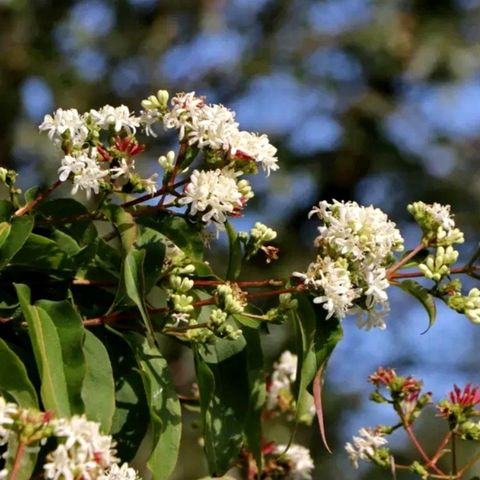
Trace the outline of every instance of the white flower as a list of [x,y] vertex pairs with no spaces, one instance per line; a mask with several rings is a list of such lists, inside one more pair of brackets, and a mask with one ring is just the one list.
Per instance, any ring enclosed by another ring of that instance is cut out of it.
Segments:
[[356,325],[360,328],[365,330],[369,330],[372,328],[378,328],[382,330],[386,328],[386,324],[384,319],[387,313],[390,311],[390,307],[388,302],[379,302],[375,304],[369,308],[365,309],[358,307],[354,307],[348,314],[357,314]]
[[135,480],[139,478],[136,471],[133,468],[129,467],[127,463],[125,463],[120,467],[116,464],[112,465],[108,472],[98,477],[101,480]]
[[55,144],[60,146],[62,144],[64,135],[67,134],[74,147],[80,148],[85,142],[89,133],[84,117],[75,109],[64,110],[60,108],[55,111],[53,115],[45,115],[44,119],[39,128],[39,130],[48,132],[48,136]]
[[120,163],[118,167],[111,168],[109,172],[112,179],[113,178],[118,178],[122,176],[128,176],[134,169],[135,171],[135,161],[131,158],[128,162],[125,158],[121,158]]
[[115,132],[119,132],[123,129],[129,134],[136,132],[136,128],[139,127],[140,123],[139,119],[132,114],[127,106],[123,105],[116,107],[105,105],[99,110],[90,110],[90,114],[95,123],[101,128],[108,130],[111,126]]
[[200,113],[200,111],[204,105],[204,98],[196,97],[194,92],[190,92],[188,93],[180,93],[171,99],[172,109],[164,115],[163,120],[165,128],[174,128],[179,130],[179,139],[182,140],[185,136],[186,131],[193,127],[192,118],[197,117]]
[[144,129],[146,135],[156,138],[157,136],[156,132],[153,130],[153,126],[159,122],[161,118],[160,112],[154,109],[152,110],[143,110],[140,112],[139,123]]
[[86,163],[84,159],[84,155],[76,156],[67,155],[62,159],[61,166],[58,171],[59,175],[59,180],[63,182],[67,180],[71,174],[78,175],[82,173],[85,167]]
[[287,476],[287,480],[310,480],[312,477],[312,471],[314,468],[314,464],[308,449],[298,444],[292,444],[285,453],[286,445],[277,445],[274,453],[281,455],[283,454],[281,458],[285,458],[291,468]]
[[368,259],[371,263],[382,264],[391,257],[393,251],[403,251],[403,239],[395,224],[389,220],[386,214],[379,209],[372,206],[366,207],[361,206],[354,202],[342,202],[334,201],[332,205],[323,200],[319,205],[311,210],[310,215],[317,214],[324,224],[318,228],[320,235],[316,238],[315,243],[319,247],[324,245],[338,254],[353,260],[359,260]]
[[18,414],[18,406],[13,403],[7,402],[4,397],[0,396],[0,445],[5,445],[8,441],[10,434],[10,430],[4,427],[13,425],[14,421],[12,417]]
[[266,406],[267,410],[274,410],[278,405],[279,398],[282,392],[290,392],[291,386],[295,380],[298,360],[298,357],[289,351],[282,352],[282,354],[278,362],[274,363],[274,370],[272,374],[271,381],[267,395],[267,401]]
[[92,191],[96,194],[99,194],[100,180],[108,174],[108,170],[102,170],[96,160],[97,156],[96,148],[92,148],[89,153],[85,150],[78,153],[74,156],[68,155],[63,158],[61,166],[58,171],[60,180],[65,181],[73,174],[73,183],[72,194],[76,194],[79,190],[84,190],[89,198]]
[[212,105],[206,105],[202,108],[198,109],[197,115],[193,116],[191,120],[191,126],[187,135],[189,144],[196,144],[200,148],[209,147],[213,149],[228,149],[230,139],[233,134],[238,131],[238,123],[235,122],[235,113],[222,105],[214,104]]
[[148,194],[152,194],[156,193],[157,189],[157,185],[156,181],[159,175],[155,173],[148,178],[142,180],[142,185],[145,190]]
[[44,466],[46,478],[55,480],[59,479],[66,480],[81,478],[85,480],[92,480],[97,478],[119,461],[115,456],[114,443],[111,436],[101,434],[100,427],[98,423],[87,420],[85,416],[74,416],[69,419],[59,419],[53,422],[54,432],[60,442],[56,449],[47,456],[47,462]]
[[377,303],[383,303],[388,301],[388,296],[385,290],[389,287],[389,283],[386,277],[386,269],[382,267],[368,266],[363,273],[363,279],[366,284],[366,288],[364,294],[366,297],[366,304],[369,309]]
[[230,153],[232,157],[239,156],[245,156],[252,159],[261,164],[265,172],[269,175],[271,171],[275,171],[279,169],[278,162],[276,155],[277,149],[272,145],[270,143],[267,135],[263,134],[259,135],[245,131],[237,131],[232,136],[230,140]]
[[190,215],[194,216],[198,213],[203,213],[201,220],[209,225],[212,222],[217,225],[225,223],[227,219],[227,215],[234,213],[235,209],[243,208],[242,195],[238,189],[234,176],[230,171],[217,170],[205,171],[194,170],[191,176],[190,181],[185,188],[184,193],[185,196],[179,200],[180,205],[190,205]]
[[353,444],[349,442],[345,444],[345,448],[353,465],[357,468],[359,467],[358,460],[370,460],[375,454],[377,449],[384,447],[388,444],[388,442],[381,433],[372,429],[363,428],[359,430],[359,436],[353,436]]
[[353,305],[353,301],[359,297],[361,291],[352,284],[349,272],[345,261],[335,261],[328,256],[324,257],[318,256],[315,262],[311,263],[306,274],[296,272],[292,275],[302,278],[306,286],[315,293],[318,294],[314,299],[314,303],[322,304],[323,308],[328,312],[327,319],[335,315],[339,319],[344,318]]

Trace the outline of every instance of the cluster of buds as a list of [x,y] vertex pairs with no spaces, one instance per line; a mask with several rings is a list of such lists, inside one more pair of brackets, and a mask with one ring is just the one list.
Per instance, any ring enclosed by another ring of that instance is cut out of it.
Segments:
[[9,192],[11,198],[15,198],[15,196],[21,194],[21,189],[17,188],[16,185],[17,172],[15,170],[7,169],[3,167],[0,167],[0,183],[6,186]]
[[224,311],[229,314],[239,314],[243,313],[245,308],[246,302],[245,293],[235,284],[231,284],[227,283],[218,286],[215,292],[216,302],[219,307]]
[[256,222],[254,226],[247,235],[247,232],[242,232],[239,236],[245,247],[245,259],[248,260],[258,253],[261,248],[267,256],[267,263],[272,257],[270,250],[275,247],[264,245],[273,240],[277,237],[277,233],[272,229],[260,222]]
[[460,313],[465,314],[469,320],[473,323],[478,324],[480,323],[480,290],[477,288],[472,288],[466,296],[462,295],[458,292],[456,292],[448,298],[448,303],[449,307]]
[[456,430],[460,432],[464,438],[480,440],[480,425],[470,420],[478,415],[480,411],[475,409],[480,403],[480,387],[467,384],[462,391],[456,384],[453,391],[449,393],[448,399],[440,401],[437,406],[440,416],[447,419],[451,430]]
[[282,323],[287,320],[290,313],[298,308],[298,301],[293,297],[291,293],[284,293],[280,294],[278,298],[279,302],[278,306],[270,309],[266,312],[264,316],[267,321],[278,323]]
[[[371,400],[377,403],[388,403],[393,404],[394,408],[402,417],[404,423],[409,424],[413,422],[420,414],[426,405],[431,404],[431,392],[422,393],[423,382],[410,376],[406,377],[397,375],[394,369],[380,367],[374,373],[369,376],[369,382],[375,386],[375,390],[371,395]],[[388,397],[383,393],[388,391]]]
[[417,266],[423,273],[425,277],[436,282],[439,282],[450,274],[450,265],[455,263],[458,260],[459,253],[450,245],[446,247],[441,246],[437,248],[434,254],[429,254],[425,260]]
[[[371,397],[374,402],[391,404],[401,421],[394,426],[380,425],[373,429],[362,428],[357,436],[353,437],[353,441],[346,444],[345,448],[354,466],[358,468],[360,460],[368,461],[393,472],[397,467],[394,457],[389,451],[386,437],[401,427],[405,429],[418,450],[422,452],[424,462],[415,461],[408,465],[399,466],[416,474],[423,479],[434,478],[451,478],[437,466],[438,460],[451,450],[443,448],[450,440],[454,442],[456,437],[466,440],[480,441],[480,423],[474,420],[480,413],[477,407],[480,403],[480,387],[468,384],[462,389],[455,385],[452,391],[448,394],[448,398],[440,401],[436,405],[438,416],[448,422],[449,431],[440,442],[436,454],[430,459],[421,445],[420,441],[415,435],[411,426],[422,410],[431,400],[431,393],[421,394],[422,382],[410,376],[406,377],[397,375],[394,369],[386,368],[380,368],[369,377],[369,381],[377,388]],[[471,461],[464,468],[459,468],[458,472],[466,471],[475,462]],[[380,390],[385,390],[389,392],[388,397]],[[464,478],[460,475],[454,478]]]
[[464,234],[455,226],[455,222],[451,213],[449,205],[442,205],[437,203],[429,204],[419,201],[408,205],[407,209],[411,213],[415,220],[421,228],[423,233],[423,242],[425,246],[439,246],[447,247],[457,243],[464,243]]
[[[49,479],[69,478],[73,479],[86,478],[93,480],[135,480],[139,478],[136,472],[126,464],[119,466],[119,460],[116,456],[115,444],[111,436],[102,434],[98,423],[87,420],[84,416],[74,416],[70,419],[56,418],[49,412],[43,412],[33,409],[22,408],[0,396],[0,445],[7,445],[11,443],[17,447],[8,449],[4,456],[8,460],[7,465],[12,465],[21,459],[22,450],[17,446],[23,445],[29,448],[51,448],[52,442],[46,443],[50,438],[55,440],[56,447],[44,456],[45,462],[43,466],[44,478]],[[8,469],[14,467],[5,467],[0,473],[0,478],[8,478],[11,473]],[[7,457],[14,454],[15,460]]]
[[[293,387],[297,377],[298,356],[287,350],[283,352],[278,361],[274,364],[273,372],[267,383],[267,400],[265,409],[268,416],[277,416],[283,414],[290,420],[296,418],[296,413],[297,407],[293,391]],[[305,414],[298,419],[299,422],[310,425],[315,414],[315,408],[313,403],[313,399],[310,399],[310,407]]]

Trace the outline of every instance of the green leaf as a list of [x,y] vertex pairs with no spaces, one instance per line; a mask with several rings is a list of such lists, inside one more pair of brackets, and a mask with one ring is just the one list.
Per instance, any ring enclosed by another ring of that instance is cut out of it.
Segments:
[[262,471],[262,447],[261,443],[262,437],[262,414],[266,399],[266,386],[263,353],[260,340],[260,335],[257,329],[242,327],[243,334],[246,340],[246,346],[247,366],[249,390],[249,401],[245,424],[245,435],[248,446],[254,457],[259,471]]
[[34,387],[28,377],[27,371],[22,361],[3,339],[0,339],[0,390],[4,395],[8,394],[21,406],[27,408],[33,408],[38,409],[38,398]]
[[6,200],[0,200],[0,221],[10,221],[11,217],[13,214],[15,210],[15,208],[12,203]]
[[115,335],[109,335],[107,346],[110,355],[115,380],[115,402],[116,406],[112,424],[111,433],[117,441],[118,456],[125,461],[130,461],[135,455],[142,440],[145,436],[150,419],[150,415],[142,380],[133,351],[125,345],[125,339],[115,332]]
[[[15,480],[30,480],[33,476],[33,474],[37,460],[38,454],[40,447],[39,442],[35,442],[27,446],[23,445],[24,452],[21,457],[20,464],[16,473]],[[10,472],[12,471],[15,461],[19,444],[17,436],[12,436],[8,442],[8,448],[6,453],[5,468]]]
[[257,329],[259,328],[262,323],[261,321],[243,314],[234,314],[233,316],[240,324],[250,328]]
[[79,202],[71,198],[62,198],[40,203],[37,207],[37,211],[45,217],[55,220],[56,228],[62,231],[74,239],[81,246],[85,246],[91,244],[97,236],[97,231],[86,206]]
[[60,250],[70,256],[74,256],[80,251],[80,247],[74,238],[69,235],[58,229],[55,229],[52,233],[52,240],[56,243]]
[[167,480],[173,471],[177,461],[180,444],[182,427],[181,418],[181,407],[174,388],[167,362],[155,346],[151,346],[141,334],[129,333],[123,335],[135,353],[142,377],[149,407],[151,418],[151,426],[153,433],[154,445],[147,464],[152,474],[153,480]]
[[[11,264],[18,266],[28,266],[31,270],[40,271],[74,271],[74,266],[72,260],[65,252],[60,249],[56,243],[52,240],[43,236],[35,234],[31,234],[22,247],[11,260]],[[31,259],[35,259],[34,263]]]
[[68,301],[57,301],[41,300],[34,304],[44,310],[49,316],[55,325],[60,342],[63,362],[63,368],[65,375],[70,406],[70,410],[72,414],[82,414],[85,409],[81,394],[82,392],[82,387],[86,372],[86,366],[85,357],[83,351],[83,344],[86,331],[83,326],[81,317],[73,305]]
[[137,250],[136,248],[132,248],[127,254],[125,258],[124,269],[124,274],[125,288],[128,296],[135,304],[139,310],[147,332],[149,340],[153,345],[155,342],[155,335],[152,323],[147,310],[145,299],[145,281],[143,272],[144,260],[146,255],[145,250]]
[[226,280],[236,280],[239,276],[241,272],[242,262],[243,256],[241,244],[240,240],[235,230],[228,221],[225,223],[226,231],[228,236],[229,244],[229,257],[227,270],[226,275]]
[[120,236],[121,243],[125,254],[133,247],[138,235],[138,229],[135,220],[131,214],[118,205],[111,204],[103,208],[104,212],[107,217],[112,223]]
[[31,233],[33,226],[33,221],[32,217],[26,216],[14,218],[11,223],[10,233],[0,249],[0,269],[6,266],[14,256],[22,247]]
[[115,386],[112,368],[107,350],[102,342],[91,332],[86,330],[83,348],[86,364],[86,373],[81,394],[85,405],[85,412],[88,418],[92,420],[100,423],[104,432],[109,433],[112,427],[113,417],[115,413]]
[[50,410],[57,416],[66,417],[70,416],[70,411],[68,391],[64,371],[62,367],[63,361],[60,341],[53,321],[45,311],[39,307],[30,305],[30,290],[26,285],[16,284],[15,286],[23,314],[28,324],[29,334],[33,349],[37,366],[41,380],[41,396],[45,409]]
[[[318,387],[318,374],[322,376],[322,382],[326,366],[331,354],[343,335],[343,331],[340,322],[335,318],[326,319],[326,312],[322,307],[312,304],[309,298],[303,293],[296,294],[299,303],[299,307],[296,315],[298,332],[297,339],[297,353],[298,357],[297,378],[293,388],[297,406],[296,422],[307,413],[311,403],[311,394],[316,378]],[[324,445],[329,449],[326,439],[320,398],[316,398],[317,416],[320,430]],[[319,393],[318,388],[314,393]]]
[[9,235],[11,230],[11,226],[9,222],[1,222],[0,225],[0,250],[3,245],[7,239],[8,235]]
[[199,228],[181,217],[167,214],[160,214],[154,217],[150,216],[143,216],[138,219],[138,223],[151,228],[162,234],[170,240],[186,254],[193,261],[203,261],[204,243]]
[[26,204],[31,202],[32,201],[41,193],[42,193],[42,189],[37,186],[35,186],[30,188],[24,192],[24,199]]
[[215,343],[208,345],[200,345],[198,348],[199,352],[205,361],[212,364],[220,363],[244,350],[247,344],[244,337],[240,336],[239,338],[234,340],[226,339],[216,339]]
[[239,453],[243,440],[245,421],[249,407],[250,397],[245,349],[219,363],[207,363],[200,353],[195,351],[195,359],[197,378],[199,388],[201,413],[205,446],[210,472],[214,475],[221,475],[229,469]]
[[137,249],[145,251],[145,258],[143,263],[145,283],[145,293],[148,293],[157,283],[161,276],[165,254],[165,248],[164,237],[158,232],[150,228],[141,226],[140,234],[136,242]]
[[397,286],[417,299],[422,304],[426,311],[428,315],[429,321],[427,329],[422,333],[425,333],[432,327],[436,320],[436,305],[433,297],[425,287],[416,282],[412,280],[405,280],[397,285]]

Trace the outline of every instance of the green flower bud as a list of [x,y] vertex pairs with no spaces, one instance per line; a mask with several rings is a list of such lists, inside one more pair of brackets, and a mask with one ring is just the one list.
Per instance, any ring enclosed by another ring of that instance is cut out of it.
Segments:
[[171,297],[174,306],[174,310],[181,313],[190,313],[194,308],[192,304],[193,300],[193,296],[188,296],[184,294],[172,294]]

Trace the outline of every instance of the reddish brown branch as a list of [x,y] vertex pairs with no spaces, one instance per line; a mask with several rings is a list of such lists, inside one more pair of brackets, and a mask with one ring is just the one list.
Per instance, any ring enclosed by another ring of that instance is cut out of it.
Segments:
[[24,206],[16,210],[14,214],[15,217],[19,217],[24,215],[30,212],[36,205],[42,201],[62,183],[60,180],[57,180],[45,191],[38,195],[36,198],[29,202]]

